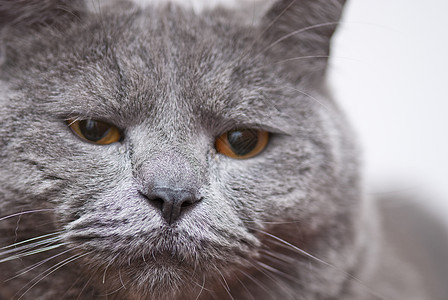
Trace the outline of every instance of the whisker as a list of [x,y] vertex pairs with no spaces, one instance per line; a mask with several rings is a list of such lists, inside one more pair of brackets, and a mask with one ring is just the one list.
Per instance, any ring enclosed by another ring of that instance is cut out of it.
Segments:
[[[289,62],[300,60],[308,59],[323,58],[330,58],[330,56],[328,55],[311,55],[307,56],[300,56],[286,59],[271,63],[272,64],[267,64],[267,66],[275,65],[284,63]],[[335,58],[334,56],[331,58]],[[348,57],[347,59],[349,59]]]
[[258,262],[255,262],[263,268],[273,273],[279,274],[278,275],[288,279],[292,281],[296,281],[298,279],[288,274],[273,267],[264,263],[256,261]]
[[67,120],[65,121],[69,121],[71,122],[67,123],[67,127],[70,127],[78,121],[82,120],[81,119],[80,117],[75,117],[77,118]]
[[290,294],[290,296],[294,296],[292,295],[291,295],[289,290],[286,285],[282,282],[277,279],[279,278],[275,278],[270,275],[263,270],[258,267],[253,263],[251,263],[254,268],[259,272],[265,276],[270,280],[276,284],[280,289],[285,291],[288,290],[288,294]]
[[73,250],[74,249],[69,249],[64,251],[49,258],[47,258],[26,268],[20,273],[6,280],[5,282],[9,281],[18,277],[38,267],[55,258],[60,256]]
[[110,265],[111,265],[113,261],[112,259],[106,267],[104,271],[103,276],[102,282],[104,285],[106,277],[106,273]]
[[294,0],[286,6],[268,25],[259,33],[251,44],[246,48],[247,50],[239,57],[235,60],[237,62],[244,57],[250,53],[250,51],[258,41],[260,41],[264,34],[281,18],[295,2],[297,0]]
[[62,5],[58,5],[55,7],[69,14],[76,19],[78,20],[76,21],[81,21],[81,20],[80,16],[75,13],[75,12],[71,10],[67,7]]
[[15,238],[14,242],[17,242],[18,238],[18,232],[21,219],[22,215],[20,215],[17,220],[16,227],[14,232]]
[[124,283],[122,279],[121,273],[121,269],[119,269],[118,272],[120,281],[124,289],[126,290],[125,284]]
[[21,212],[12,214],[7,216],[1,217],[0,220],[1,221],[14,217],[19,216],[26,214],[36,213],[37,212],[41,212],[54,211],[55,209],[53,208],[51,209],[41,209],[26,211]]
[[290,221],[263,221],[245,220],[243,218],[243,222],[248,224],[253,223],[268,224],[275,225],[290,224],[294,224],[302,222],[300,220]]
[[290,264],[295,261],[295,259],[289,256],[285,255],[281,253],[277,253],[270,251],[266,249],[260,249],[260,253],[261,252],[265,255],[264,257],[274,262],[279,262],[287,264]]
[[289,247],[299,253],[303,255],[321,263],[327,266],[334,268],[337,268],[331,264],[326,262],[321,259],[314,256],[305,251],[290,243],[276,236],[264,231],[260,230],[254,229],[255,230],[270,237],[284,245],[288,246]]
[[263,70],[269,67],[277,65],[284,63],[301,60],[309,59],[326,58],[328,59],[330,56],[327,55],[323,56],[315,55],[311,55],[309,56],[300,56],[286,59],[282,60],[276,62],[268,63],[258,68],[252,69],[252,72],[257,72],[261,70]]
[[327,110],[330,110],[329,107],[328,107],[316,98],[313,96],[303,91],[296,88],[291,87],[287,87],[302,94],[308,97],[313,100],[319,104]]
[[239,278],[238,275],[237,277],[235,273],[235,276],[237,280],[241,285],[247,292],[250,297],[254,300],[256,300],[254,296],[253,296],[251,292],[246,286]]
[[271,299],[275,299],[275,295],[274,295],[258,280],[251,275],[247,273],[242,270],[237,270],[240,272],[256,284],[261,288],[267,293],[271,296]]
[[194,281],[193,282],[197,285],[201,287],[201,288],[197,296],[196,296],[195,300],[198,300],[200,296],[205,288],[205,273],[203,276],[203,281],[201,286],[199,283],[198,283]]
[[309,30],[316,29],[328,26],[334,26],[339,24],[341,22],[324,22],[326,23],[321,23],[313,25],[308,26],[291,32],[279,38],[263,49],[253,58],[256,59],[262,54],[281,42],[295,35]]
[[[89,254],[90,253],[86,253],[82,254],[77,254],[70,257],[60,262],[59,263],[43,272],[42,274],[37,276],[29,282],[29,284],[34,281],[38,280],[28,288],[18,299],[19,300],[23,298],[27,292],[28,292],[45,278],[64,266],[85,256]],[[17,292],[16,295],[20,292],[23,288]],[[37,278],[42,277],[39,279]],[[25,284],[24,289],[26,286]]]
[[10,248],[16,247],[25,243],[31,242],[37,240],[52,236],[60,234],[60,233],[64,231],[60,231],[52,233],[43,235],[29,239],[19,242],[12,244],[11,245],[0,248],[0,250],[4,250]]
[[92,277],[90,277],[84,285],[79,294],[76,300],[79,300],[82,294],[89,284],[92,279]]
[[386,300],[386,299],[379,295],[364,284],[361,280],[347,272],[339,268],[334,265],[327,262],[307,252],[288,242],[276,236],[264,231],[255,229],[254,230],[266,235],[279,242],[280,242],[280,245],[287,246],[291,249],[304,256],[312,259],[337,271],[351,279],[355,281],[363,287],[367,291],[373,296],[377,298],[382,300]]
[[68,298],[67,295],[70,291],[71,290],[75,287],[78,282],[82,279],[82,277],[78,277],[73,283],[66,291],[61,297],[61,299],[66,299]]
[[293,61],[305,59],[322,58],[327,58],[327,59],[331,57],[333,60],[336,59],[346,60],[354,62],[362,62],[358,59],[357,59],[350,57],[340,56],[318,55],[311,55],[307,56],[302,56],[294,57],[278,61],[267,65],[275,65]]
[[110,292],[104,293],[106,294],[102,294],[99,296],[103,297],[106,297],[107,299],[107,296],[112,295],[123,289],[124,286],[120,286],[120,287]]
[[297,0],[293,0],[268,24],[263,30],[260,34],[258,38],[259,38],[263,35],[279,20],[291,7],[296,1]]
[[194,284],[200,287],[202,288],[200,289],[202,289],[209,292],[213,292],[212,290],[205,287],[205,278],[203,278],[203,283],[202,285],[197,282],[193,280],[191,280]]
[[0,259],[0,263],[1,263],[24,257],[40,253],[58,248],[62,246],[68,244],[66,243],[62,243],[58,244],[41,248],[34,250],[22,253],[15,255],[2,259]]
[[219,273],[223,280],[223,286],[229,296],[232,300],[235,300],[231,294],[229,285],[228,285],[226,280],[225,279],[223,275],[219,269],[217,269],[218,273]]

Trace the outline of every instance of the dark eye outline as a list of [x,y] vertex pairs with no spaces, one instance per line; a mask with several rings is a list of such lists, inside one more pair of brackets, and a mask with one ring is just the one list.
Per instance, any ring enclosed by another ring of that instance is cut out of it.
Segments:
[[[218,153],[225,155],[231,158],[238,159],[248,159],[256,156],[262,152],[265,149],[269,142],[270,134],[269,132],[263,130],[246,128],[247,129],[239,129],[228,131],[216,138],[215,143],[215,148]],[[253,131],[257,133],[257,142],[255,146],[251,149],[249,153],[242,155],[238,154],[233,148],[230,144],[229,140],[229,136],[228,136],[230,132],[241,131],[245,130],[249,130]]]
[[[84,141],[94,144],[99,145],[108,145],[117,142],[121,141],[123,137],[122,134],[118,128],[110,123],[93,119],[70,119],[66,121],[68,125],[74,134]],[[79,124],[83,121],[93,121],[99,123],[108,127],[104,134],[102,138],[98,140],[92,140],[86,137],[82,132]]]

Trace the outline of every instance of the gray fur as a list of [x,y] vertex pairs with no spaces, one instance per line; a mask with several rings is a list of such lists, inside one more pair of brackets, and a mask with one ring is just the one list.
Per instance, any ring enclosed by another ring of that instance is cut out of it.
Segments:
[[[325,72],[331,37],[339,20],[344,0],[318,0],[277,1],[262,19],[246,22],[251,16],[225,9],[217,9],[197,14],[172,4],[140,8],[123,1],[90,12],[79,2],[50,0],[13,2],[2,0],[0,4],[2,63],[0,74],[0,216],[1,247],[57,231],[56,249],[0,263],[0,298],[47,299],[197,299],[332,299],[400,299],[400,291],[419,296],[413,299],[431,299],[419,285],[419,275],[405,263],[400,264],[406,274],[397,269],[396,283],[382,282],[377,253],[383,253],[374,205],[363,196],[355,138],[341,113],[325,88]],[[171,226],[163,222],[162,214],[141,194],[157,180],[170,187],[190,186],[202,200]],[[215,137],[235,128],[260,128],[272,132],[270,144],[259,156],[245,160],[235,160],[217,153],[214,147]],[[122,142],[104,146],[89,144],[76,137],[64,121],[74,118],[94,118],[115,124],[125,134]],[[54,256],[54,258],[9,281],[5,281],[33,265]],[[58,266],[67,263],[32,286],[51,266]],[[391,254],[387,260],[397,261]]]

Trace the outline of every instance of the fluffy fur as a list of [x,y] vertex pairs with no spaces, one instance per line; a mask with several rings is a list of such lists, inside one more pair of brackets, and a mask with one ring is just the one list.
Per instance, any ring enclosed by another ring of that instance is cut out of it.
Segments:
[[[106,5],[93,1],[1,1],[0,5],[1,35],[0,110],[0,246],[0,299],[49,299],[276,299],[446,299],[429,295],[416,268],[397,256],[391,242],[381,235],[375,206],[363,196],[359,174],[358,151],[350,128],[325,88],[325,74],[331,37],[342,12],[344,0],[278,0],[261,15],[248,8],[239,10],[219,8],[196,12],[174,4],[139,6],[127,1],[115,1]],[[217,153],[214,147],[216,137],[234,128],[259,128],[271,132],[270,144],[259,156],[245,160],[236,160]],[[200,202],[186,211],[172,226],[164,222],[160,211],[144,195],[146,190],[161,179],[170,188],[188,187],[200,194]],[[105,146],[94,145],[78,139],[68,128],[66,120],[92,118],[112,123],[123,131],[124,140]]]

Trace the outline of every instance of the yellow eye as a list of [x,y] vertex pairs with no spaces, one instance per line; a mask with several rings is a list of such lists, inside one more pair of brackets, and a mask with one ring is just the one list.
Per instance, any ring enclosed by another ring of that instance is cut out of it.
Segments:
[[260,153],[267,145],[269,138],[269,133],[265,131],[260,130],[248,129],[243,129],[239,130],[234,130],[227,132],[223,134],[217,138],[215,144],[216,150],[220,153],[235,159],[245,159],[253,157]]
[[121,134],[117,127],[114,126],[105,122],[88,119],[86,120],[69,120],[68,123],[73,132],[79,137],[84,140],[96,144],[101,145],[105,145],[117,142],[121,139]]

